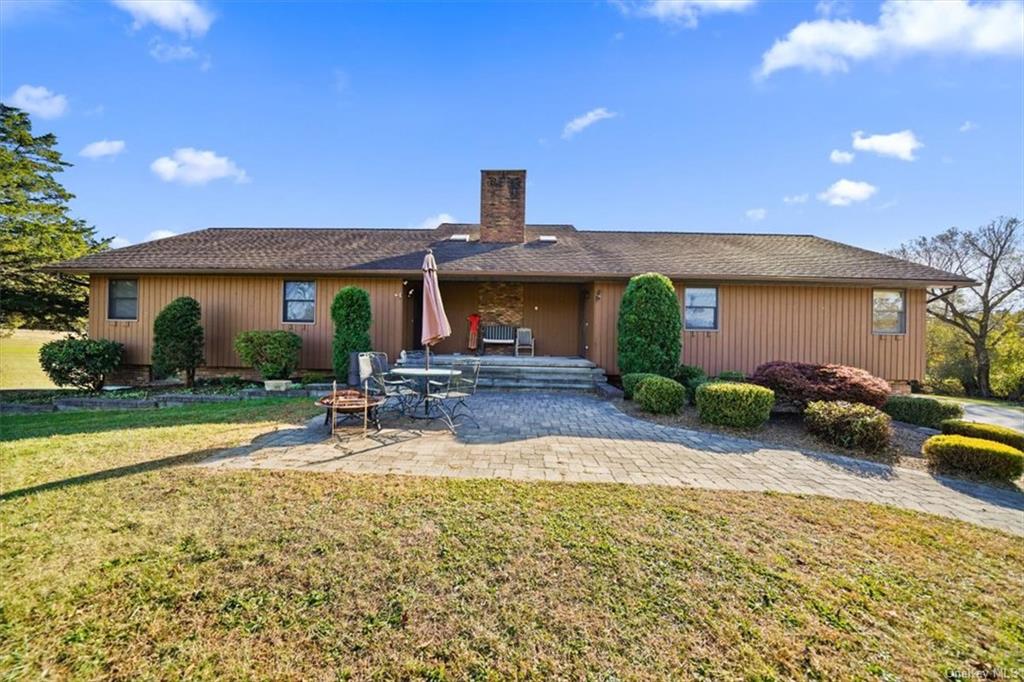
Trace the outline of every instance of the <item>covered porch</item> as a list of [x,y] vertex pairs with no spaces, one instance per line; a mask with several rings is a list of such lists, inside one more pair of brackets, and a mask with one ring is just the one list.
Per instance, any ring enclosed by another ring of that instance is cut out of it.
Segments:
[[[483,350],[481,341],[471,349],[469,317],[475,314],[480,316],[481,327],[496,325],[531,328],[535,343],[534,357],[539,358],[583,359],[587,357],[590,322],[587,318],[587,302],[591,294],[591,283],[581,282],[482,281],[445,281],[442,273],[440,287],[445,308],[453,334],[433,347],[432,355],[442,356],[454,354],[477,355]],[[403,348],[409,351],[420,351],[422,281],[411,280],[404,283],[404,315]],[[487,359],[513,355],[512,346],[488,346],[484,355]]]

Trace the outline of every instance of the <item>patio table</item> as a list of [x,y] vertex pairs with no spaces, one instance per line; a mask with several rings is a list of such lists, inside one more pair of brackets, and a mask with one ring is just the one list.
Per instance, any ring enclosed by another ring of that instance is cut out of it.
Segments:
[[430,379],[442,377],[449,378],[461,375],[463,371],[449,368],[433,368],[401,367],[390,370],[395,375],[422,380],[423,389],[424,411],[423,415],[418,417],[414,410],[410,416],[417,418],[425,418],[434,419],[439,417],[430,415],[430,405],[432,397],[430,393]]

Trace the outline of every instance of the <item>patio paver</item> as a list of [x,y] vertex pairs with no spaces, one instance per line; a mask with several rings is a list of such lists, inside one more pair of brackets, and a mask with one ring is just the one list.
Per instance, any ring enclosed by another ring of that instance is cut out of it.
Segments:
[[340,441],[329,436],[320,416],[302,427],[274,431],[246,446],[223,451],[199,465],[224,469],[246,468],[478,478],[669,485],[743,491],[769,491],[817,495],[880,503],[959,519],[1024,536],[1024,493],[835,455],[781,448],[753,441],[655,424],[623,414],[610,402],[586,395],[537,393],[479,393],[471,402],[479,427],[463,423],[456,437],[441,429],[406,431],[393,429]]

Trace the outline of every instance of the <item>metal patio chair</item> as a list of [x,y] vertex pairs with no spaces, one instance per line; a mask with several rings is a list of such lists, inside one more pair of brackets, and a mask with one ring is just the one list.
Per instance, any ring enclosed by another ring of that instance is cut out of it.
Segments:
[[459,369],[460,373],[449,378],[446,394],[442,401],[447,401],[451,415],[453,420],[461,416],[465,416],[479,428],[479,424],[467,402],[477,391],[481,361],[472,357],[454,361],[451,366],[454,371]]
[[421,394],[409,379],[401,378],[391,375],[386,353],[378,352],[365,352],[358,355],[359,365],[360,383],[368,396],[377,396],[383,398],[384,402],[381,407],[381,411],[394,411],[403,416],[421,400]]

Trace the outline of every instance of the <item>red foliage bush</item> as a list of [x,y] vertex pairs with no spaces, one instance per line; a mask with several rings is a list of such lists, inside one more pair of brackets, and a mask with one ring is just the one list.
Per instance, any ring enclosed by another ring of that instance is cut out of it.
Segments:
[[773,390],[778,399],[804,406],[813,401],[843,401],[861,403],[880,408],[887,400],[891,392],[891,387],[886,381],[858,368],[834,364],[824,365],[778,361],[774,361],[758,366],[749,380]]

